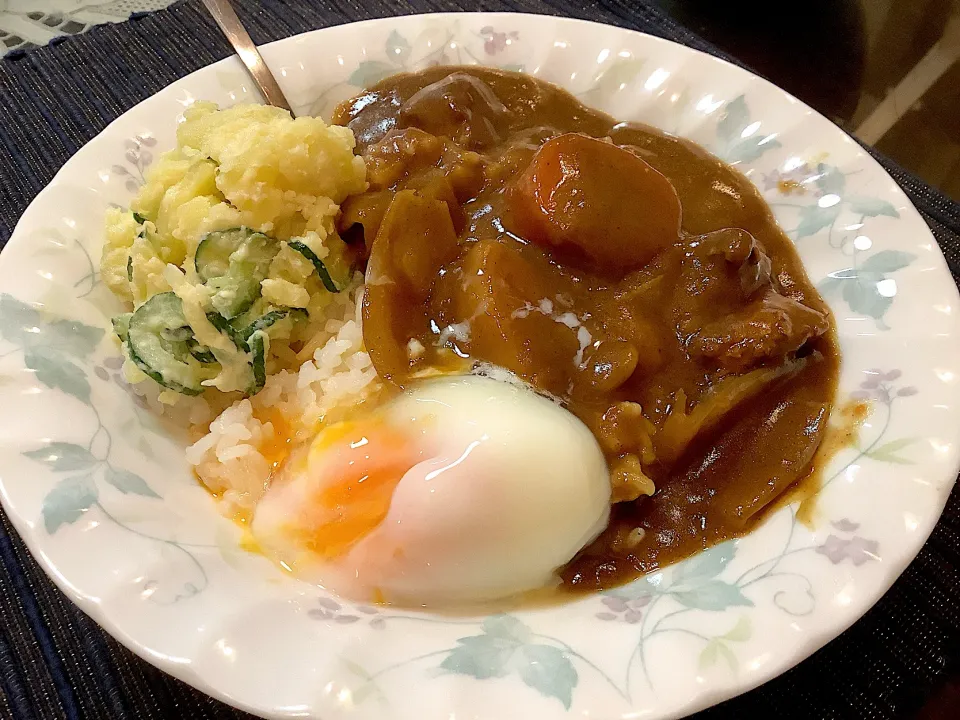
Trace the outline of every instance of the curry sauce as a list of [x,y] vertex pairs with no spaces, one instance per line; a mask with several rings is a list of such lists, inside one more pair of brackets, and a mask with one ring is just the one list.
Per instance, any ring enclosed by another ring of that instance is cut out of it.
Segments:
[[391,77],[339,107],[334,121],[352,128],[368,169],[369,190],[344,202],[338,229],[368,271],[363,311],[364,343],[380,376],[400,387],[429,372],[486,365],[506,368],[577,415],[592,430],[607,459],[615,505],[607,530],[563,570],[563,581],[572,588],[604,589],[748,531],[760,512],[807,474],[825,431],[837,384],[839,357],[831,314],[806,276],[799,258],[756,189],[743,175],[690,142],[589,109],[563,90],[528,76],[479,68],[443,68]]

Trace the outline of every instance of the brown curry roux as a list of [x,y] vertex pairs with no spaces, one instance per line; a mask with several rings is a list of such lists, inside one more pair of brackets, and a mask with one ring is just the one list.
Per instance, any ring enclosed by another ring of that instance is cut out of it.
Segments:
[[644,126],[619,122],[581,104],[570,94],[529,76],[486,69],[445,67],[391,77],[339,107],[334,121],[352,128],[368,167],[369,190],[343,204],[339,231],[368,264],[364,316],[364,342],[380,375],[401,386],[431,368],[488,363],[507,368],[565,405],[591,428],[608,459],[615,503],[609,528],[563,570],[564,582],[573,587],[604,588],[668,564],[749,529],[757,514],[809,471],[825,430],[837,383],[839,359],[830,312],[807,278],[793,248],[754,186],[742,175],[692,143]]

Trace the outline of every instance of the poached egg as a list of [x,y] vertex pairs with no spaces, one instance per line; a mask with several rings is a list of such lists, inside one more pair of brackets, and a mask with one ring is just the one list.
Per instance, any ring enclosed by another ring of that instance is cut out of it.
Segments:
[[581,421],[560,406],[525,387],[478,375],[424,380],[393,399],[357,417],[325,427],[281,466],[255,513],[251,530],[261,548],[298,576],[353,600],[427,606],[488,601],[555,584],[556,571],[605,528],[610,513],[610,480],[604,457],[592,433]]

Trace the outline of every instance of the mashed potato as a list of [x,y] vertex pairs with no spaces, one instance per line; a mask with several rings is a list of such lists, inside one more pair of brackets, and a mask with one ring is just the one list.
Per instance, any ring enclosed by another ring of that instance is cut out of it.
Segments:
[[200,102],[188,109],[177,133],[177,148],[161,156],[128,210],[110,209],[106,217],[106,239],[100,264],[103,282],[135,312],[114,320],[128,358],[128,379],[142,380],[149,376],[168,389],[161,398],[171,402],[177,394],[196,395],[207,388],[249,393],[263,386],[262,374],[297,365],[295,348],[322,330],[333,291],[348,290],[355,283],[344,245],[333,225],[341,202],[349,195],[366,189],[364,161],[353,153],[355,142],[351,130],[308,117],[294,119],[285,111],[269,106],[243,105],[221,110],[211,103]]

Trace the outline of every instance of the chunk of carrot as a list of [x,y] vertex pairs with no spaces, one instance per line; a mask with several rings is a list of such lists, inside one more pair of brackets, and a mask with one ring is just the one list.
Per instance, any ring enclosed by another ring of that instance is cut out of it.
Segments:
[[677,193],[668,179],[635,154],[610,142],[575,133],[568,133],[550,139],[539,148],[526,170],[507,189],[509,208],[507,228],[526,240],[561,251],[561,260],[582,258],[598,269],[622,275],[647,263],[664,248],[676,242],[680,234],[681,208]]

